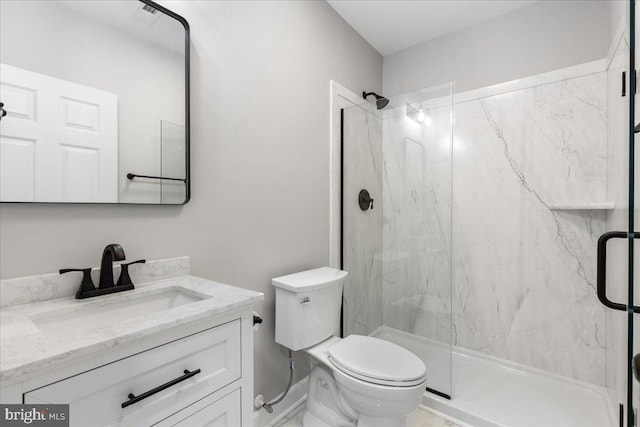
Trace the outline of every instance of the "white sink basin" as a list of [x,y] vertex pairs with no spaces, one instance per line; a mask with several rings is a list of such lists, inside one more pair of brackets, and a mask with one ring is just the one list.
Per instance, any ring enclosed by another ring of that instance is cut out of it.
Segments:
[[80,308],[70,307],[40,314],[33,317],[32,321],[44,334],[57,336],[73,334],[74,335],[94,329],[117,324],[129,319],[163,311],[184,305],[200,301],[204,299],[180,289],[172,288],[166,288],[159,292],[134,294],[131,298],[125,299],[119,297],[125,294],[116,294],[100,301],[100,297],[96,297],[96,300],[85,304]]

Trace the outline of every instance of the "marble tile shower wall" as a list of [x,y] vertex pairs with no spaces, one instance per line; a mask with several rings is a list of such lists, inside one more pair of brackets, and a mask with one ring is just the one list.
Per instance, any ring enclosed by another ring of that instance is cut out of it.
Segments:
[[[452,166],[450,141],[451,110],[449,106],[431,108],[432,127],[416,126],[402,114],[381,120],[375,112],[355,107],[345,110],[345,207],[344,266],[350,273],[344,296],[346,333],[370,334],[381,324],[598,385],[605,385],[605,313],[595,295],[595,249],[598,236],[605,231],[606,214],[603,210],[555,209],[557,205],[582,204],[607,200],[607,75],[603,66],[597,71],[558,70],[555,75],[523,79],[533,83],[510,82],[490,88],[490,93],[461,97],[456,105]],[[374,210],[363,212],[357,206],[357,193],[367,187],[375,200]]]
[[513,91],[492,87],[494,95],[479,97],[455,104],[453,201],[451,197],[451,155],[446,139],[450,107],[432,109],[434,127],[415,130],[402,117],[384,120],[383,227],[383,319],[385,325],[495,356],[600,385],[604,385],[604,312],[595,296],[595,243],[605,227],[605,211],[554,209],[554,205],[606,201],[607,144],[606,73],[598,72],[548,83],[537,81],[532,86]]
[[[344,110],[343,144],[344,154],[344,205],[343,267],[350,272],[344,285],[344,322],[346,334],[357,334],[368,335],[382,324],[382,265],[380,257],[382,245],[382,182],[381,178],[382,162],[382,122],[375,112],[369,111],[367,106],[354,106]],[[363,212],[358,205],[358,195],[361,189],[367,189],[374,200],[373,208]]]
[[605,71],[473,100],[456,105],[454,195],[453,224],[454,344],[599,385],[604,385],[604,311],[596,296],[596,241],[605,230],[606,213],[595,210],[555,210],[554,204],[581,204],[606,200],[607,135],[607,84]]

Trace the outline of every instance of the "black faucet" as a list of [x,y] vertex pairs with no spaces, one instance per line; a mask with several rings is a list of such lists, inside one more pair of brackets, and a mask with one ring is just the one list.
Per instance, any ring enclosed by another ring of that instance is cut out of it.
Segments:
[[109,244],[104,249],[101,262],[100,278],[99,283],[99,289],[114,288],[113,267],[113,261],[120,261],[125,260],[125,253],[120,244]]
[[118,244],[109,244],[104,249],[101,264],[99,287],[95,288],[91,278],[91,268],[81,269],[61,269],[60,274],[75,271],[83,272],[83,277],[82,282],[76,294],[76,299],[82,299],[134,289],[134,285],[131,280],[128,270],[130,264],[145,263],[145,260],[140,260],[121,265],[121,274],[117,284],[114,286],[113,271],[113,261],[121,261],[125,259],[125,254],[123,248]]

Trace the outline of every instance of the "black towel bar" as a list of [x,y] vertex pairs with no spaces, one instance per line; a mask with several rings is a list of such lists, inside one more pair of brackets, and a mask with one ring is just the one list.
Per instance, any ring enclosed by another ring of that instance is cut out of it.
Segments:
[[186,183],[186,179],[157,176],[140,175],[131,173],[127,173],[127,177],[129,180],[133,180],[135,178],[145,178],[152,179],[165,180],[180,181]]

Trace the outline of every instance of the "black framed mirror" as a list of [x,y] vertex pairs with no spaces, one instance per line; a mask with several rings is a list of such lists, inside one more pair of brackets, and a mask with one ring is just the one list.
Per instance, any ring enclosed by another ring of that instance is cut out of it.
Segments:
[[29,0],[0,2],[0,101],[6,114],[0,118],[0,203],[60,203],[185,204],[190,198],[189,63],[189,25],[183,17],[149,0]]

